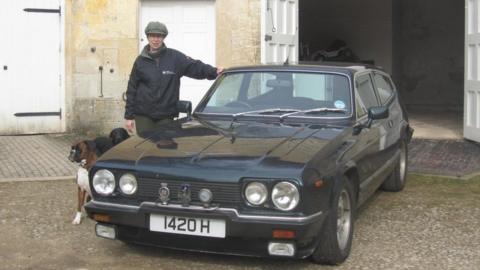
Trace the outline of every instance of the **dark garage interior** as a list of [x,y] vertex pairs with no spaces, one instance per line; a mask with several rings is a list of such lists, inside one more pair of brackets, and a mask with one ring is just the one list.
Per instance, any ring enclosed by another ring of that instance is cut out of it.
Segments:
[[343,61],[361,61],[374,64],[382,67],[393,76],[401,95],[412,117],[428,122],[427,125],[435,125],[440,118],[447,122],[437,124],[450,126],[461,136],[463,124],[464,74],[464,30],[465,24],[464,1],[454,0],[338,0],[299,0],[299,26],[300,60],[322,60],[320,50],[343,48],[335,52],[330,52],[326,60]]

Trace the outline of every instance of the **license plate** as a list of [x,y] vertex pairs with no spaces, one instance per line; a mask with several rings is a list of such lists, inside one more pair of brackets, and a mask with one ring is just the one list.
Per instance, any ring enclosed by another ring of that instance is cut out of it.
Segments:
[[151,214],[150,217],[150,230],[152,231],[169,233],[180,234],[203,236],[210,237],[225,238],[225,220],[217,219],[196,218],[188,217],[169,216],[165,215]]

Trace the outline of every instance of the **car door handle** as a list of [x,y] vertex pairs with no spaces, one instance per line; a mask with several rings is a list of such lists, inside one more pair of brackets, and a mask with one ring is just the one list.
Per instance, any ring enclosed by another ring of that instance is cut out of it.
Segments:
[[393,120],[389,120],[387,123],[388,127],[391,128],[392,128],[394,123],[393,124]]
[[3,68],[3,70],[8,70],[8,66],[6,65],[4,65]]

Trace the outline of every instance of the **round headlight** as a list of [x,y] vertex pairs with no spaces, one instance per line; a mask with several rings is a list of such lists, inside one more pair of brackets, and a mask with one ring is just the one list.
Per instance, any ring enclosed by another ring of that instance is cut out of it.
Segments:
[[111,172],[107,170],[103,169],[96,172],[93,178],[93,186],[96,192],[101,195],[108,195],[112,194],[115,188],[115,178],[112,172]]
[[288,211],[294,209],[298,205],[299,199],[299,193],[297,187],[291,183],[287,182],[280,182],[273,187],[272,194],[272,200],[275,206],[279,209],[284,211]]
[[253,205],[259,205],[263,204],[266,200],[268,196],[268,192],[266,187],[264,184],[257,182],[253,182],[249,184],[248,184],[245,190],[245,196],[248,202],[252,204]]
[[134,175],[128,173],[123,175],[122,175],[119,181],[119,185],[121,192],[127,195],[131,195],[135,193],[137,190],[137,181]]

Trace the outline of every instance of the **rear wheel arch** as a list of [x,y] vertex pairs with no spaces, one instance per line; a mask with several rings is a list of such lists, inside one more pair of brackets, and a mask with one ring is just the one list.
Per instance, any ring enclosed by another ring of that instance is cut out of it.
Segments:
[[386,178],[382,184],[381,188],[386,191],[397,192],[403,190],[407,178],[408,154],[408,143],[404,140],[400,140],[399,145],[400,155],[398,159],[398,162],[389,177]]
[[401,128],[400,136],[400,140],[401,140],[407,143],[407,144],[411,141],[413,136],[414,130],[408,122]]

